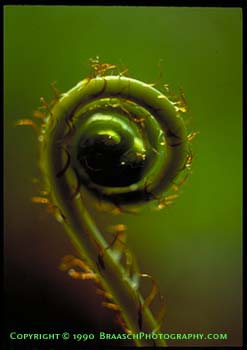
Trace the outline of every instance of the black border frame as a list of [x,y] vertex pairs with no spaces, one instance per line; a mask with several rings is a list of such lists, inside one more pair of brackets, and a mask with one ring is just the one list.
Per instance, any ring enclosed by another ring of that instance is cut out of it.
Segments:
[[[4,15],[3,10],[5,6],[19,5],[20,6],[39,5],[50,6],[129,6],[127,7],[135,6],[180,7],[191,7],[204,8],[208,7],[217,8],[217,7],[224,8],[242,8],[242,71],[243,75],[242,96],[242,107],[243,115],[242,119],[243,131],[243,157],[242,162],[243,166],[242,181],[243,196],[242,203],[242,229],[242,243],[242,254],[243,272],[242,277],[243,305],[243,332],[242,347],[232,347],[224,346],[210,347],[210,350],[223,349],[247,349],[247,336],[244,329],[247,329],[246,320],[246,270],[247,262],[246,237],[245,233],[246,227],[246,185],[245,180],[247,177],[247,173],[245,169],[244,162],[246,155],[245,143],[246,137],[246,123],[245,116],[247,115],[246,100],[246,25],[247,3],[243,0],[163,0],[132,0],[134,1],[126,0],[106,0],[102,1],[98,0],[91,1],[75,0],[28,0],[24,1],[12,0],[2,0],[0,10],[0,14],[2,21],[2,52],[4,48]],[[7,336],[4,323],[5,317],[3,317],[3,327],[0,331],[0,344],[3,344],[2,350],[83,350],[79,345],[60,345],[56,343],[56,348],[51,344],[43,344],[40,346],[36,344],[15,344],[13,349],[7,341]],[[4,56],[1,54],[2,72],[2,91],[1,98],[2,116],[4,113],[3,107],[4,99],[4,84],[3,80],[4,72]],[[1,254],[2,260],[2,276],[1,281],[3,284],[4,276],[4,240],[2,236]],[[113,349],[117,350],[122,349],[135,349],[135,347],[124,347],[108,346],[99,348],[104,350]],[[185,349],[189,350],[190,347],[182,347],[155,347],[155,349]],[[8,312],[4,307],[4,288],[2,283],[2,309],[4,312],[3,316]],[[2,161],[3,155],[4,126],[2,122],[1,134],[2,146]],[[4,208],[1,212],[2,232],[4,232]],[[194,350],[206,349],[208,347],[193,347]],[[98,348],[89,346],[90,350],[98,350]],[[4,193],[4,178],[2,184],[2,193]],[[154,349],[154,347],[141,347],[145,349]]]

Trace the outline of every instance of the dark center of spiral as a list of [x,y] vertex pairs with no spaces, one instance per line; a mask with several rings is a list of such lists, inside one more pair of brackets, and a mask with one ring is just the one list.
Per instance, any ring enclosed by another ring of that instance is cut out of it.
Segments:
[[129,186],[141,180],[146,167],[146,151],[140,139],[128,130],[122,130],[117,126],[115,129],[106,127],[101,123],[98,125],[90,125],[87,136],[83,135],[79,142],[77,150],[77,159],[84,170],[93,182],[98,185],[110,187],[120,187]]

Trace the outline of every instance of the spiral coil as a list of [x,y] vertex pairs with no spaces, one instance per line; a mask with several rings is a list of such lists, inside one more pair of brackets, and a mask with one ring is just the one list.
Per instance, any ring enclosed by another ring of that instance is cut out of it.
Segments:
[[[69,168],[73,169],[77,181],[93,193],[108,201],[120,204],[138,203],[161,197],[164,192],[179,174],[186,161],[187,151],[187,137],[184,125],[173,104],[160,92],[147,84],[121,76],[106,76],[89,79],[85,79],[60,98],[58,103],[54,106],[43,131],[47,138],[44,137],[44,147],[50,147],[52,158],[53,170],[56,174],[56,178],[62,177]],[[47,146],[46,139],[50,139],[52,134],[53,143]]]

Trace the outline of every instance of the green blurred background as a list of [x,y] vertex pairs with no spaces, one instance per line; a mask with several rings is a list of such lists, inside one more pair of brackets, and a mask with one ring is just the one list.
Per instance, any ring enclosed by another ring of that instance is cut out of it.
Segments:
[[100,214],[98,218],[102,229],[113,223],[122,222],[128,225],[128,241],[137,258],[142,271],[152,274],[158,282],[166,303],[166,313],[164,331],[168,333],[228,333],[228,340],[180,341],[169,341],[170,346],[241,346],[241,265],[242,125],[242,86],[241,37],[242,15],[239,8],[107,7],[19,6],[5,6],[4,23],[5,153],[5,260],[8,319],[8,329],[51,332],[55,330],[75,330],[87,332],[108,331],[122,331],[114,324],[112,312],[104,309],[92,283],[73,280],[58,269],[61,258],[68,254],[75,254],[63,228],[42,206],[31,203],[30,197],[39,194],[39,186],[34,182],[39,176],[37,165],[37,145],[35,133],[29,127],[13,127],[19,118],[28,118],[37,107],[41,96],[49,100],[52,96],[50,83],[57,81],[58,88],[64,93],[89,74],[89,59],[98,55],[102,61],[128,67],[131,76],[152,84],[162,73],[162,83],[167,83],[176,90],[181,87],[185,92],[191,112],[190,129],[201,132],[193,143],[194,161],[192,174],[173,205],[159,212],[146,209],[138,216],[125,215],[121,218]]

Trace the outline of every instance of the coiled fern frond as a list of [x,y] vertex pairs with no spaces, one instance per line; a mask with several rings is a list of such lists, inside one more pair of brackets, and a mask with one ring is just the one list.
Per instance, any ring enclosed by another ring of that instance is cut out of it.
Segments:
[[[36,111],[33,116],[42,119],[42,127],[38,130],[40,146],[40,164],[46,185],[47,198],[43,200],[66,229],[79,255],[80,260],[69,256],[63,262],[63,268],[68,269],[73,278],[92,279],[97,283],[102,294],[107,300],[104,305],[117,311],[118,321],[127,333],[137,333],[141,331],[148,333],[157,332],[160,328],[164,308],[155,316],[149,308],[158,291],[156,283],[151,276],[139,272],[133,256],[128,250],[124,241],[124,225],[117,225],[115,238],[110,245],[87,210],[87,205],[81,191],[82,187],[104,202],[111,203],[120,210],[132,210],[136,205],[140,206],[150,201],[157,201],[159,209],[163,207],[176,195],[165,197],[165,192],[172,187],[183,170],[189,167],[192,159],[189,144],[191,135],[187,136],[185,125],[180,115],[186,107],[182,100],[170,101],[165,94],[148,84],[125,76],[121,73],[113,75],[106,75],[116,71],[116,65],[103,64],[98,61],[91,61],[92,73],[63,95],[53,86],[55,97],[50,105],[41,99],[43,111]],[[140,280],[143,276],[152,279],[152,292],[144,299],[140,292]],[[154,340],[135,339],[136,346],[154,345]],[[31,125],[38,128],[31,120],[21,120],[18,125]],[[155,345],[165,346],[164,339],[157,339]],[[126,255],[126,264],[121,263],[122,254]],[[33,201],[42,202],[42,198],[34,197]]]

